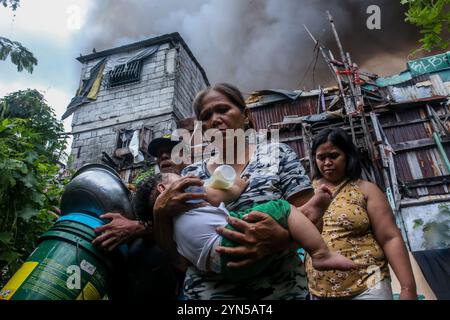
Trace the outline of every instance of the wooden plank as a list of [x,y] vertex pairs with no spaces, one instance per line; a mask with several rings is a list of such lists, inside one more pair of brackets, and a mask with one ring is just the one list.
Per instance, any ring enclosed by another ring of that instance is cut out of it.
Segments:
[[404,182],[407,188],[415,188],[424,187],[437,186],[441,185],[450,184],[450,175],[444,175],[442,176],[438,176],[419,179],[414,180],[406,182]]
[[[431,146],[435,146],[435,142],[434,139],[430,138],[424,138],[426,139],[422,139],[411,141],[396,144],[392,146],[395,152],[401,152],[409,150],[418,149],[427,147]],[[446,139],[442,138],[442,143],[445,144],[450,142],[450,138],[446,138]]]
[[127,147],[123,148],[119,148],[115,150],[114,155],[117,157],[122,157],[128,154],[131,154],[131,152],[129,148]]
[[371,112],[370,115],[372,123],[372,127],[374,131],[376,139],[375,143],[379,146],[379,152],[382,162],[382,166],[386,168],[389,164],[388,163],[388,159],[387,159],[383,143],[383,140],[381,134],[380,129],[378,125],[378,120],[376,114],[373,112]]

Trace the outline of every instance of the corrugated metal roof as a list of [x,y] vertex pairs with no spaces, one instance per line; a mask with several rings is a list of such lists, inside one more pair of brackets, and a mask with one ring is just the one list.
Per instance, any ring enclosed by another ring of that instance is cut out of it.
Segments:
[[284,101],[292,101],[297,100],[303,98],[312,97],[316,97],[321,94],[328,95],[332,94],[338,91],[338,87],[329,87],[318,90],[307,91],[297,90],[287,90],[277,89],[261,90],[253,92],[246,100],[246,103],[249,108],[254,108],[263,106]]
[[256,125],[256,129],[267,128],[270,124],[282,122],[285,116],[304,116],[308,115],[317,114],[317,107],[318,99],[313,97],[306,97],[308,98],[303,98],[290,102],[280,102],[275,104],[262,106],[257,108],[252,108],[252,117],[254,118]]
[[[430,69],[434,74],[418,72],[419,64],[426,69],[426,64],[438,61],[436,57],[409,62],[409,67],[416,68],[414,74],[409,70],[390,77],[379,77],[376,84],[369,86],[385,100],[374,108],[379,114],[379,119],[389,142],[397,151],[394,157],[398,178],[408,186],[408,194],[402,195],[411,197],[446,194],[450,191],[450,185],[439,181],[439,177],[448,176],[441,156],[433,140],[433,129],[426,108],[427,104],[432,105],[435,109],[438,115],[447,115],[442,104],[447,102],[450,94],[450,75],[447,65],[443,62]],[[318,91],[311,92],[307,95],[302,94],[297,99],[293,100],[285,96],[262,91],[252,97],[252,112],[257,128],[267,128],[270,124],[279,123],[287,116],[301,117],[318,113]],[[280,139],[292,147],[302,159],[306,155],[302,139],[301,126],[285,125],[280,127],[286,131],[280,131]],[[443,149],[450,155],[450,145],[446,142]],[[438,57],[450,57],[447,53]]]
[[439,54],[422,58],[421,59],[413,60],[407,62],[408,68],[413,76],[424,74],[427,74],[450,68],[450,51],[445,53]]
[[387,77],[381,77],[377,78],[375,82],[377,86],[381,87],[385,87],[394,85],[399,84],[412,79],[412,75],[409,71],[405,71],[399,74]]
[[[389,76],[377,78],[375,82],[377,86],[382,87],[393,86],[409,81],[418,76],[431,74],[436,72],[448,74],[448,69],[450,69],[450,52],[446,52],[438,55],[430,56],[415,60],[407,61],[407,70],[397,74]],[[445,82],[449,79],[444,79]]]

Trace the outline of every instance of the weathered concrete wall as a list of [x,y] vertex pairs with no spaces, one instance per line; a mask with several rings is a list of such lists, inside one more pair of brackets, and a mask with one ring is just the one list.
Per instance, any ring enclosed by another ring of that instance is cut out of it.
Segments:
[[[181,45],[165,43],[160,45],[158,51],[144,61],[139,82],[108,88],[105,79],[102,84],[96,101],[91,102],[78,108],[74,113],[72,124],[72,132],[74,136],[71,153],[74,159],[73,167],[78,168],[87,163],[100,162],[103,151],[112,156],[117,144],[119,129],[136,130],[146,126],[152,128],[153,137],[158,137],[168,130],[176,128],[176,121],[191,116],[191,103],[196,92],[205,87],[206,83],[199,69]],[[124,53],[119,53],[109,56],[104,72],[104,75],[115,66],[125,62],[142,49]],[[90,61],[82,66],[82,79],[89,79],[90,70],[100,61],[100,59]]]
[[439,203],[434,203],[404,208],[401,209],[401,213],[404,221],[406,232],[411,249],[411,251],[415,251],[446,248],[450,246],[450,242],[448,230],[450,229],[450,202],[443,202]]
[[192,102],[198,92],[203,89],[206,88],[207,84],[201,72],[186,51],[183,46],[180,45],[178,49],[178,55],[176,60],[177,66],[177,70],[175,80],[176,89],[174,98],[175,110],[179,110],[180,115],[176,114],[179,120],[194,116],[194,113],[192,109]]

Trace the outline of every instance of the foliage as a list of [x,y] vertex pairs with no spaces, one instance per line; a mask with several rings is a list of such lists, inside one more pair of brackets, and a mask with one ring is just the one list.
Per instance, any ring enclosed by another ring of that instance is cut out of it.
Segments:
[[0,0],[0,3],[6,8],[8,7],[14,11],[20,6],[20,0]]
[[439,49],[441,50],[449,48],[450,18],[450,0],[401,0],[401,5],[408,5],[408,10],[406,13],[406,21],[418,27],[419,27],[422,37],[419,41],[423,46],[419,49],[430,51],[434,49]]
[[133,181],[133,185],[139,185],[143,180],[149,176],[154,176],[155,174],[154,166],[149,168],[145,168],[137,174]]
[[413,228],[421,227],[423,232],[424,244],[425,249],[433,249],[446,248],[450,247],[450,209],[448,205],[444,204],[440,204],[438,207],[439,211],[437,215],[433,221],[428,222],[424,224],[423,219],[418,219],[414,220],[414,224]]
[[26,90],[13,93],[0,100],[0,274],[0,287],[4,285],[6,280],[10,278],[36,246],[38,237],[49,228],[57,216],[57,207],[64,184],[68,181],[58,179],[58,172],[60,168],[58,161],[66,145],[65,140],[61,138],[64,132],[63,125],[58,122],[50,106],[47,105],[42,95],[37,90]]
[[33,71],[33,67],[37,65],[37,60],[31,52],[26,48],[16,41],[12,41],[4,37],[0,37],[0,60],[6,60],[10,55],[11,62],[17,66],[17,71],[21,71],[24,69],[30,73],[34,72]]
[[[9,56],[11,61],[17,68],[19,72],[25,69],[27,72],[32,73],[33,71],[33,67],[37,65],[38,61],[30,51],[20,43],[9,39],[4,37],[0,37],[0,60],[6,60]],[[0,3],[6,8],[8,7],[15,12],[20,4],[20,0],[0,0]]]

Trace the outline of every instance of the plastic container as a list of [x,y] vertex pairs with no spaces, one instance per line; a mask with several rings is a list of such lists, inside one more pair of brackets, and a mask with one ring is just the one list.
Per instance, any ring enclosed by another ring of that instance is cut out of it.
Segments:
[[22,266],[13,276],[0,292],[0,300],[70,300],[83,299],[90,300],[101,299],[106,296],[110,297],[111,289],[112,274],[118,263],[125,261],[128,249],[126,244],[121,245],[113,254],[105,254],[92,245],[92,241],[96,238],[95,228],[108,223],[109,219],[101,219],[100,215],[107,212],[121,212],[126,217],[130,218],[134,217],[133,210],[130,200],[130,192],[114,170],[106,166],[98,164],[90,164],[79,169],[65,188],[61,201],[61,211],[63,216],[59,218],[51,228],[39,238],[38,245]]
[[236,173],[233,167],[232,167],[228,165],[222,165],[218,167],[217,167],[213,174],[210,178],[205,181],[205,186],[206,186],[217,189],[227,189],[231,187],[234,183],[236,178]]
[[0,292],[0,300],[97,300],[111,293],[109,284],[111,279],[112,265],[108,258],[91,244],[92,240],[96,237],[94,228],[105,223],[99,219],[82,213],[73,213],[59,219],[50,229],[40,237],[38,246]]

